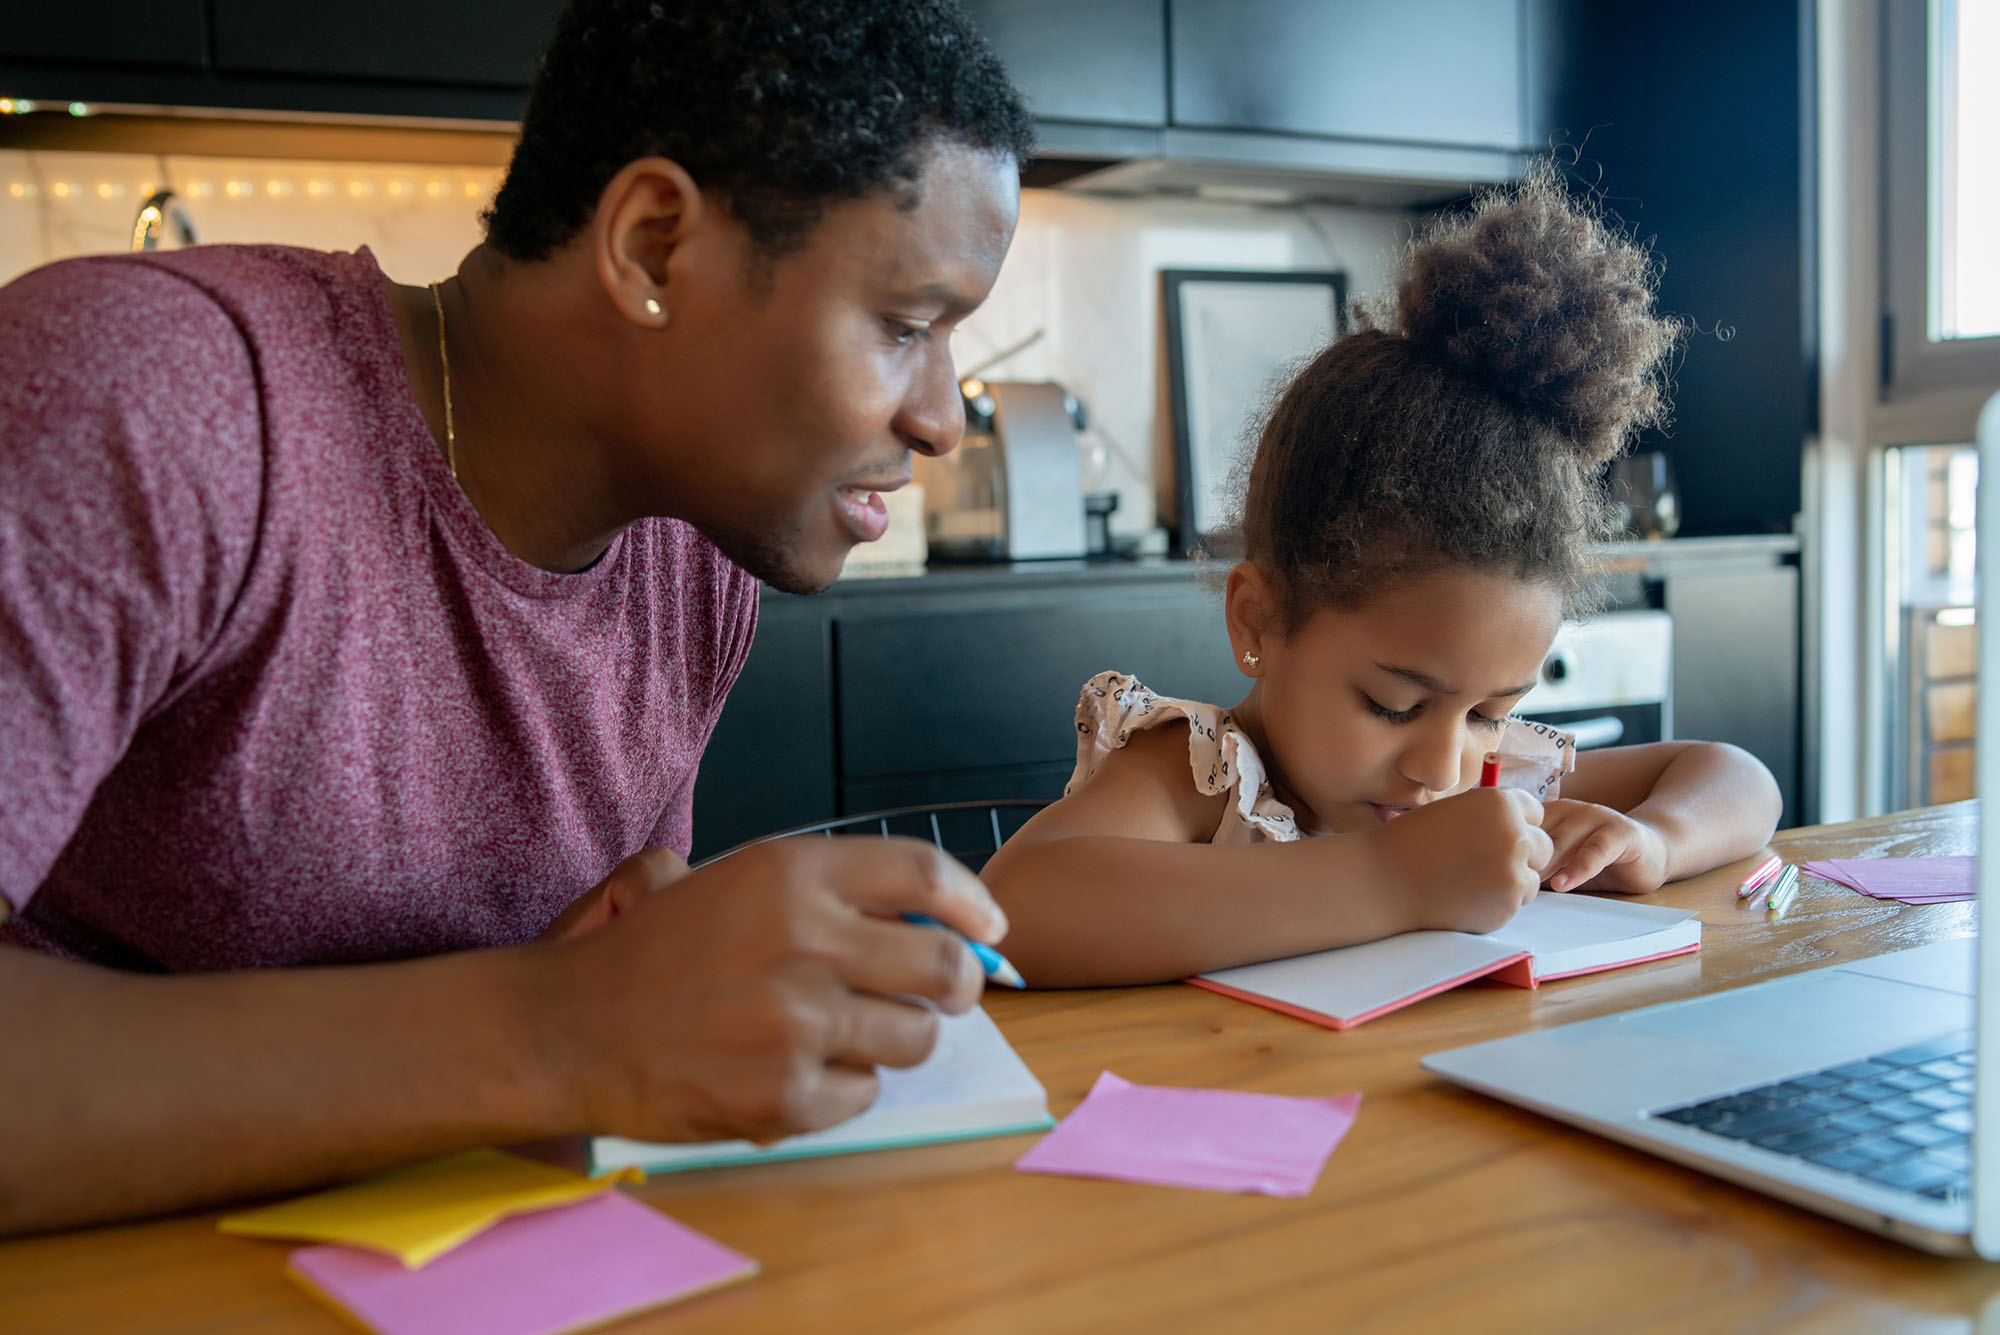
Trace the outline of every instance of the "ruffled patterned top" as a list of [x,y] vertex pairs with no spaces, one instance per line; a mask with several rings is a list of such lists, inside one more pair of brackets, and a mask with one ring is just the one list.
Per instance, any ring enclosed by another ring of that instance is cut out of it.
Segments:
[[[1129,675],[1107,670],[1090,679],[1083,688],[1077,708],[1078,756],[1064,795],[1075,790],[1135,734],[1178,718],[1188,727],[1191,780],[1203,795],[1232,795],[1210,843],[1293,842],[1302,836],[1293,810],[1275,795],[1263,761],[1250,737],[1235,723],[1230,712],[1215,705],[1158,695]],[[1576,751],[1573,735],[1547,725],[1510,716],[1496,750],[1502,755],[1502,786],[1521,787],[1545,801],[1558,796],[1561,776],[1574,768]]]

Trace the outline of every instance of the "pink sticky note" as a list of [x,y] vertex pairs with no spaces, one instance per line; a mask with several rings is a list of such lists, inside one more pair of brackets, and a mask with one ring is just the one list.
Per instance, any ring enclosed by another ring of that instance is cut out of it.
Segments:
[[1358,1092],[1331,1098],[1301,1098],[1223,1090],[1135,1085],[1106,1070],[1081,1104],[1013,1166],[1019,1171],[1097,1177],[1152,1184],[1284,1196],[1309,1194],[1325,1163],[1355,1120],[1360,1100]]
[[1848,859],[1807,862],[1801,870],[1839,883],[1876,898],[1915,903],[1947,902],[1974,898],[1976,858],[1969,856],[1941,856],[1935,857]]
[[1801,873],[1819,877],[1858,891],[1864,894],[1868,893],[1848,872],[1845,860],[1806,861],[1801,866]]
[[310,1291],[379,1335],[543,1335],[584,1329],[747,1277],[757,1271],[756,1263],[613,1189],[578,1203],[509,1218],[418,1270],[405,1269],[398,1260],[375,1251],[325,1244],[292,1253],[287,1272]]

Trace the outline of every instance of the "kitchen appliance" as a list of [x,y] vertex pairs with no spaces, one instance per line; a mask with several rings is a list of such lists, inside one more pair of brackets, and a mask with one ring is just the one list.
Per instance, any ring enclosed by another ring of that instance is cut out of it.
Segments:
[[1059,385],[1046,382],[988,382],[970,378],[961,384],[966,414],[966,433],[958,450],[940,458],[919,457],[917,478],[925,490],[927,545],[934,560],[1005,561],[1081,558],[1086,550],[1081,453],[1077,439],[1082,412],[1074,397]]
[[129,250],[135,253],[195,246],[200,243],[192,218],[181,198],[171,188],[161,188],[148,196],[142,203],[134,219]]
[[1623,529],[1630,534],[1651,540],[1670,538],[1678,531],[1680,520],[1678,491],[1670,460],[1662,451],[1648,450],[1623,456],[1611,466],[1611,483],[1614,500],[1624,514]]
[[1537,683],[1514,712],[1519,716],[1557,726],[1575,735],[1579,750],[1671,739],[1671,691],[1672,623],[1668,613],[1650,608],[1608,613],[1586,622],[1564,622],[1544,659]]

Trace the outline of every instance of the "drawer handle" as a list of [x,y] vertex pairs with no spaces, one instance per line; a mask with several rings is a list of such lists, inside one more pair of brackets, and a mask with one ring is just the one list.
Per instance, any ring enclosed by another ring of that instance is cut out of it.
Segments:
[[1624,721],[1616,716],[1605,716],[1567,722],[1557,726],[1573,735],[1578,750],[1592,749],[1614,745],[1622,739],[1625,729]]

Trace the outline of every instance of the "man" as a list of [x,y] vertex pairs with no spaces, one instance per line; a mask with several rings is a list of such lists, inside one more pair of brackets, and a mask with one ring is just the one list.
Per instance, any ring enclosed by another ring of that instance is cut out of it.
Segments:
[[952,936],[896,921],[916,909],[990,942],[1006,924],[974,879],[925,845],[831,840],[754,849],[690,875],[684,865],[695,764],[752,638],[757,579],[798,592],[830,583],[851,546],[883,532],[881,493],[908,480],[912,455],[953,449],[963,426],[947,338],[990,289],[1012,235],[1028,120],[995,60],[951,0],[573,0],[546,51],[484,244],[431,290],[389,284],[368,256],[230,247],[55,264],[0,291],[0,758],[0,1005],[8,1128],[0,1144],[0,1231],[74,1224],[313,1184],[474,1145],[601,1131],[655,1139],[783,1135],[843,1120],[872,1101],[875,1065],[914,1065],[935,1042],[935,1017],[909,997],[959,1012],[976,1000],[979,970]]

